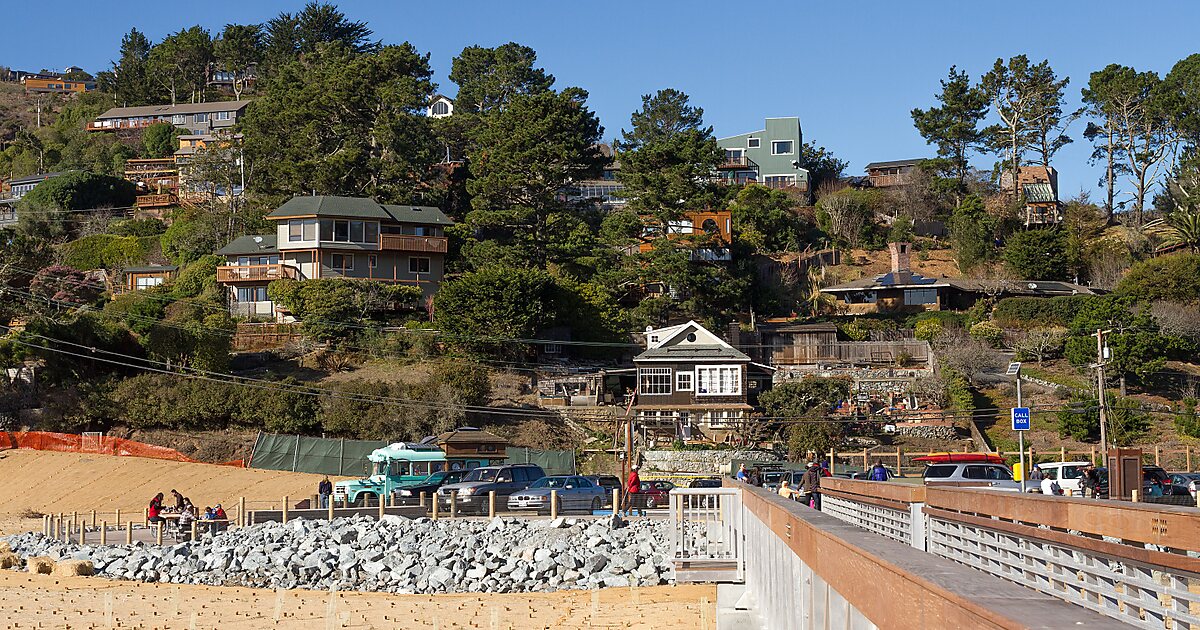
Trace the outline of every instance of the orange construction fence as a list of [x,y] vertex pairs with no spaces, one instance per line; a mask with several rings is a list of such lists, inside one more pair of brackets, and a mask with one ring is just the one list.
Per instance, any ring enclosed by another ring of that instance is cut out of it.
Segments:
[[[47,451],[86,453],[137,457],[195,463],[204,463],[186,456],[174,449],[100,434],[87,434],[83,435],[47,432],[31,431],[27,432],[5,432],[0,435],[0,450],[23,448]],[[242,458],[219,464],[240,467],[245,467],[245,462]]]

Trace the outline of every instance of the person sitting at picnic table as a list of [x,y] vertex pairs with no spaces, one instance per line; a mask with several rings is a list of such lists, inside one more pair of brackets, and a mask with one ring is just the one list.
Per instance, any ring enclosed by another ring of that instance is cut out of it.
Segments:
[[175,489],[171,489],[171,493],[173,496],[175,503],[175,510],[181,512],[185,506],[185,497]]
[[160,515],[163,509],[162,502],[165,496],[160,492],[151,500],[148,507],[147,520],[148,523],[162,523],[166,520]]
[[180,514],[178,522],[180,533],[186,536],[190,536],[191,526],[196,519],[196,514],[193,508],[185,508]]
[[203,515],[202,515],[200,520],[204,522],[203,525],[210,534],[217,534],[216,511],[211,507],[206,507]]

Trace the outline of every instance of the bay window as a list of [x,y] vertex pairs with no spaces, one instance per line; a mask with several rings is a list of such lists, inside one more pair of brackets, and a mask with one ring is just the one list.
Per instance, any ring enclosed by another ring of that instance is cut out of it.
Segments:
[[696,371],[696,395],[741,395],[741,366],[697,366]]

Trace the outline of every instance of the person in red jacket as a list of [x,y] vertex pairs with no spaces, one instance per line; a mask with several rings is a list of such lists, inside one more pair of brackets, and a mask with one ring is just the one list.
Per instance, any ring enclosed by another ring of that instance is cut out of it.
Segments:
[[625,493],[621,506],[621,511],[628,515],[630,510],[636,505],[635,497],[640,491],[641,484],[637,465],[632,465],[626,484]]
[[153,523],[162,523],[166,521],[160,514],[164,497],[163,493],[159,492],[150,502],[148,508],[148,522]]

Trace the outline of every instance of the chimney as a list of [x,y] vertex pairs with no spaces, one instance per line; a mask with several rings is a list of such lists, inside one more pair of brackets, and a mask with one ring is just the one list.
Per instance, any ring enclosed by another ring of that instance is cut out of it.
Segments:
[[894,242],[889,244],[889,249],[891,256],[891,272],[895,273],[906,272],[910,271],[910,262],[909,260],[911,247],[911,243],[905,242]]

